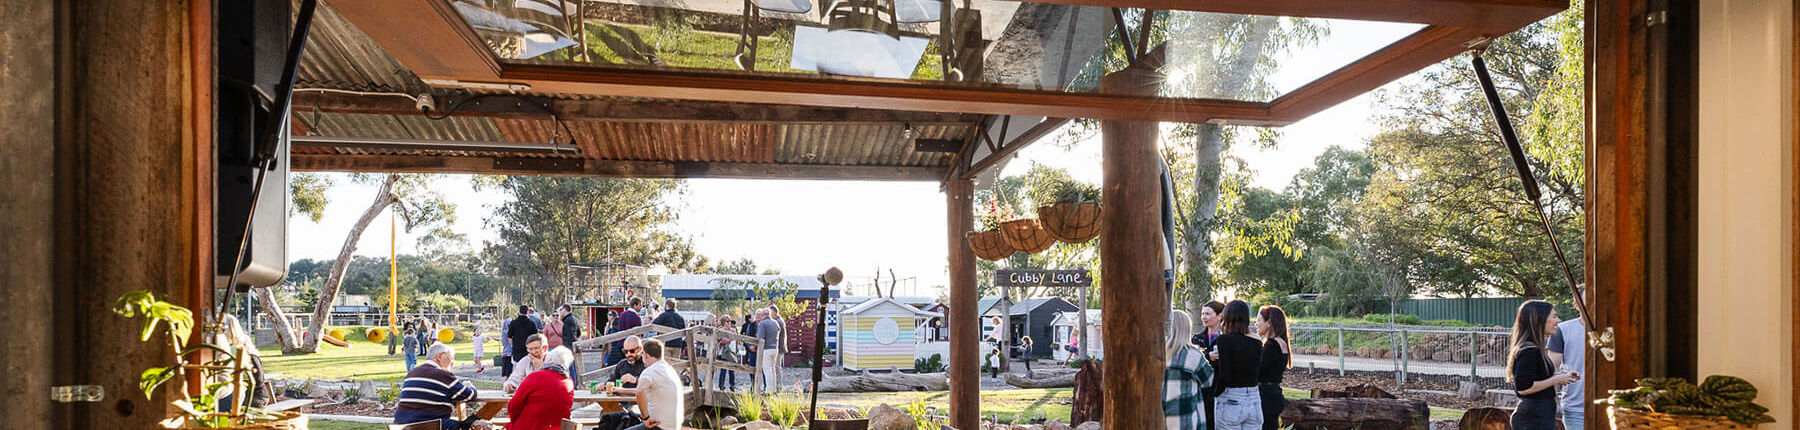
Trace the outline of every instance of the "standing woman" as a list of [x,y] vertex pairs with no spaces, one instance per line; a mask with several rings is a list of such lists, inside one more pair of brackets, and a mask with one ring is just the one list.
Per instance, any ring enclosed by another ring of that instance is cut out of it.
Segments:
[[1267,305],[1260,308],[1258,314],[1258,335],[1264,339],[1258,373],[1258,379],[1264,430],[1275,430],[1279,428],[1279,418],[1285,407],[1285,399],[1281,386],[1285,371],[1291,367],[1291,351],[1289,337],[1289,329],[1284,310],[1277,305]]
[[1169,318],[1169,332],[1166,341],[1167,366],[1165,370],[1163,391],[1164,395],[1162,406],[1165,415],[1165,429],[1170,430],[1192,430],[1204,428],[1209,417],[1202,408],[1202,391],[1213,384],[1213,369],[1204,357],[1206,353],[1189,342],[1193,330],[1191,318],[1185,311],[1171,311]]
[[1572,372],[1558,373],[1544,346],[1560,321],[1550,303],[1539,300],[1532,300],[1520,305],[1512,335],[1513,348],[1508,361],[1508,380],[1513,383],[1521,402],[1511,417],[1511,428],[1519,430],[1556,430],[1556,418],[1559,408],[1557,403],[1556,388],[1579,380],[1579,374]]
[[[1225,309],[1225,304],[1217,301],[1210,301],[1202,305],[1199,317],[1205,329],[1201,332],[1192,336],[1191,342],[1203,351],[1207,352],[1206,359],[1210,362],[1214,360],[1213,349],[1215,341],[1222,332],[1220,328],[1221,315]],[[1213,430],[1216,398],[1223,390],[1223,385],[1214,383],[1202,391],[1203,408],[1208,419],[1202,429]]]
[[1263,414],[1257,381],[1258,371],[1261,362],[1262,342],[1250,337],[1250,309],[1248,304],[1240,300],[1232,300],[1225,308],[1220,324],[1223,333],[1214,340],[1214,350],[1208,354],[1213,357],[1217,376],[1215,385],[1223,385],[1224,389],[1215,400],[1214,428],[1224,430],[1260,430],[1263,425]]

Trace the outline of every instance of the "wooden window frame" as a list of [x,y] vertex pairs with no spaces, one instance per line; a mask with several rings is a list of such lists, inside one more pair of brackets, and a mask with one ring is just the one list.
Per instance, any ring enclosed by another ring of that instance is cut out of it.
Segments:
[[1280,126],[1290,124],[1568,8],[1567,0],[1267,0],[1251,2],[1171,0],[1048,0],[1058,4],[1414,23],[1427,24],[1423,29],[1269,102],[1141,96],[912,83],[903,81],[815,76],[777,76],[725,70],[662,70],[609,66],[522,64],[502,61],[486,47],[445,0],[331,0],[326,3],[428,83],[444,86],[523,86],[531,92],[853,108],[870,107],[899,110],[1007,115]]

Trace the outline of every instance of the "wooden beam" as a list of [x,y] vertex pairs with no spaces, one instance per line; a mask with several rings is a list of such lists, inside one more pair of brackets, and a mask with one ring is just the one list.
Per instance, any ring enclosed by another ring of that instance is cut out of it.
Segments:
[[1216,0],[1032,0],[1041,3],[1163,10],[1178,10],[1235,14],[1344,19],[1368,21],[1403,22],[1471,27],[1516,29],[1568,8],[1567,0],[1270,0],[1248,1]]
[[[550,119],[552,114],[564,120],[616,120],[642,122],[710,123],[715,122],[805,124],[863,124],[964,125],[976,122],[979,116],[967,114],[828,107],[695,101],[596,99],[571,100],[506,95],[486,97],[469,101],[452,112],[452,116],[527,119]],[[397,96],[363,95],[301,90],[294,95],[294,111],[298,117],[313,112],[394,115],[423,115],[412,99]],[[442,115],[456,100],[441,100],[435,104],[433,115]]]
[[1285,125],[1302,120],[1321,111],[1363,94],[1468,50],[1471,43],[1503,35],[1504,32],[1485,31],[1466,27],[1429,26],[1421,30],[1286,94],[1270,102],[1270,121],[1260,123],[1251,121],[1227,121],[1234,124],[1257,125]]
[[1216,120],[1268,121],[1272,119],[1265,103],[1209,99],[1172,99],[1153,96],[1029,90],[980,86],[943,84],[931,85],[905,81],[796,75],[771,75],[737,71],[685,70],[660,70],[531,64],[507,64],[501,77],[507,81],[529,85],[538,92],[751,103],[766,103],[854,108],[878,106],[884,109],[935,112],[948,112],[1198,123]]
[[[1159,124],[1145,121],[1102,121],[1103,191],[1099,253],[1102,273],[1103,346],[1107,356],[1103,364],[1105,377],[1102,427],[1110,429],[1143,429],[1163,427],[1163,376],[1167,361],[1163,331],[1170,308],[1170,299],[1164,287],[1160,210],[1160,155],[1157,144]],[[1102,78],[1101,87],[1122,92],[1151,92],[1161,81],[1161,74],[1141,63]]]
[[969,179],[952,179],[945,184],[949,281],[949,307],[945,322],[950,331],[949,390],[950,426],[960,429],[978,429],[980,421],[980,329],[975,258],[966,241],[966,235],[973,229],[973,182]]
[[299,171],[470,174],[487,174],[635,178],[705,178],[902,181],[938,181],[944,173],[941,167],[863,166],[738,163],[724,163],[528,158],[463,157],[434,155],[339,155],[294,153],[291,162],[291,170]]
[[977,162],[964,174],[964,178],[972,178],[977,175],[1020,150],[1036,142],[1049,134],[1058,130],[1070,120],[1066,118],[1047,118],[1042,122],[1035,125],[1025,131],[1018,137],[1006,143],[995,152]]

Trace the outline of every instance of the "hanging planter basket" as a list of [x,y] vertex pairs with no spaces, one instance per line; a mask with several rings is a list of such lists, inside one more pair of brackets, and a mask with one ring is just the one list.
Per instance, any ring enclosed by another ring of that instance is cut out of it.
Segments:
[[1002,232],[998,230],[991,230],[982,232],[972,232],[967,235],[967,240],[971,249],[978,258],[991,261],[1002,260],[1016,251],[1007,244]]
[[1037,212],[1039,222],[1045,232],[1057,240],[1067,243],[1081,243],[1094,239],[1100,233],[1100,222],[1101,206],[1097,203],[1059,203],[1039,207]]
[[1005,241],[1011,248],[1024,253],[1037,253],[1045,250],[1056,243],[1056,239],[1046,232],[1037,219],[1028,218],[1008,221],[1000,223],[1000,230],[1003,234]]

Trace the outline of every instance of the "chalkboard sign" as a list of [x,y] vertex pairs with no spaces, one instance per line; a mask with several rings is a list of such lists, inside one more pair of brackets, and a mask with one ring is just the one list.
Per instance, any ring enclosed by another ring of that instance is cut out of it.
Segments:
[[995,275],[995,285],[1002,287],[1028,287],[1039,286],[1062,287],[1092,287],[1092,280],[1085,269],[1079,270],[996,270]]

